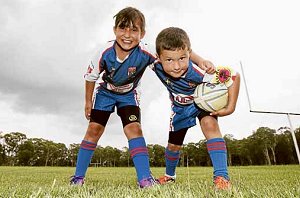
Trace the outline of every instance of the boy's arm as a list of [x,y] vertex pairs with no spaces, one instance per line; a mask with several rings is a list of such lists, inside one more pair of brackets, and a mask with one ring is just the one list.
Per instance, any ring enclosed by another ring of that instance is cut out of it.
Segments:
[[193,62],[200,68],[205,71],[207,72],[205,73],[211,74],[215,72],[215,67],[212,62],[209,61],[204,59],[192,51],[190,54],[190,58],[192,62]]
[[85,116],[88,121],[90,118],[92,108],[93,100],[93,95],[94,91],[95,83],[94,81],[90,82],[91,81],[85,81]]
[[228,87],[228,103],[226,107],[218,111],[214,112],[213,111],[210,115],[220,116],[224,116],[232,114],[235,110],[236,105],[239,93],[240,81],[240,77],[239,73],[236,73],[235,79],[230,87]]

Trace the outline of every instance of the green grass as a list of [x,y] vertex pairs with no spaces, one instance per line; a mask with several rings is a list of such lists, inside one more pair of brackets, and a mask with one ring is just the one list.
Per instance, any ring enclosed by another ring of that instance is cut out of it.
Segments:
[[[76,168],[56,167],[0,167],[0,197],[71,197],[82,197],[113,198],[118,197],[135,198],[145,197],[149,198],[154,197],[165,197],[169,198],[174,197],[178,198],[195,197],[257,197],[264,197],[268,198],[275,197],[300,197],[300,165],[291,165],[287,166],[258,166],[236,167],[230,167],[229,170],[233,187],[230,191],[218,191],[214,190],[211,179],[212,175],[212,167],[201,167],[177,168],[177,178],[176,183],[147,189],[137,189],[135,172],[134,168],[89,168],[87,175],[86,182],[83,187],[71,187],[69,184],[69,178],[73,173]],[[152,168],[153,175],[157,177],[164,174],[164,168]]]

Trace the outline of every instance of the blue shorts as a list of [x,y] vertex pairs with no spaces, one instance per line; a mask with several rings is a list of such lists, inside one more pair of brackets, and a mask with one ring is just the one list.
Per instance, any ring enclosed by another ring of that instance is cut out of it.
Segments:
[[184,128],[188,128],[192,127],[196,125],[196,118],[198,117],[200,121],[204,116],[209,116],[210,112],[207,112],[203,110],[198,108],[195,104],[192,104],[184,106],[179,106],[175,104],[173,104],[172,107],[172,111],[170,119],[170,131],[177,131]]
[[119,108],[127,106],[139,106],[139,101],[140,97],[139,93],[136,89],[125,94],[116,94],[106,90],[102,88],[99,88],[96,93],[95,95],[93,109],[99,110],[106,111],[114,112],[115,107]]

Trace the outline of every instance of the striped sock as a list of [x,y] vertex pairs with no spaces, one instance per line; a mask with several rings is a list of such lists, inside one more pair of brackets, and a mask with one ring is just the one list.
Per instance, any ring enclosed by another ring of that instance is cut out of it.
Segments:
[[214,138],[207,141],[207,146],[208,152],[210,156],[213,165],[214,171],[214,178],[218,176],[221,176],[228,180],[229,180],[228,172],[227,167],[227,150],[225,142],[223,138]]
[[149,157],[148,150],[145,142],[144,137],[137,137],[139,138],[135,138],[128,141],[129,143],[129,148],[130,154],[134,164],[136,170],[138,181],[140,181],[145,178],[147,178],[151,176],[150,172]]
[[96,143],[85,141],[87,140],[82,140],[78,154],[76,167],[75,176],[80,176],[84,177],[85,175],[90,162],[97,145]]
[[165,150],[166,172],[166,174],[170,176],[175,176],[175,170],[180,158],[180,152],[178,151],[170,151],[167,147]]

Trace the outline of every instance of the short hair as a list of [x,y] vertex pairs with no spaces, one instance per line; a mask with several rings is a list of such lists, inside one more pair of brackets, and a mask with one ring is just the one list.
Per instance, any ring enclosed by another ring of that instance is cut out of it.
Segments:
[[119,27],[123,28],[128,27],[132,27],[136,21],[137,19],[140,23],[142,32],[145,32],[145,26],[146,26],[145,22],[145,18],[142,12],[135,8],[131,7],[126,7],[117,13],[113,18],[115,18],[115,27]]
[[191,44],[189,38],[187,34],[183,29],[175,27],[170,27],[162,30],[158,35],[156,39],[156,51],[159,56],[163,50],[168,50],[185,49],[187,48],[190,52],[191,48]]

